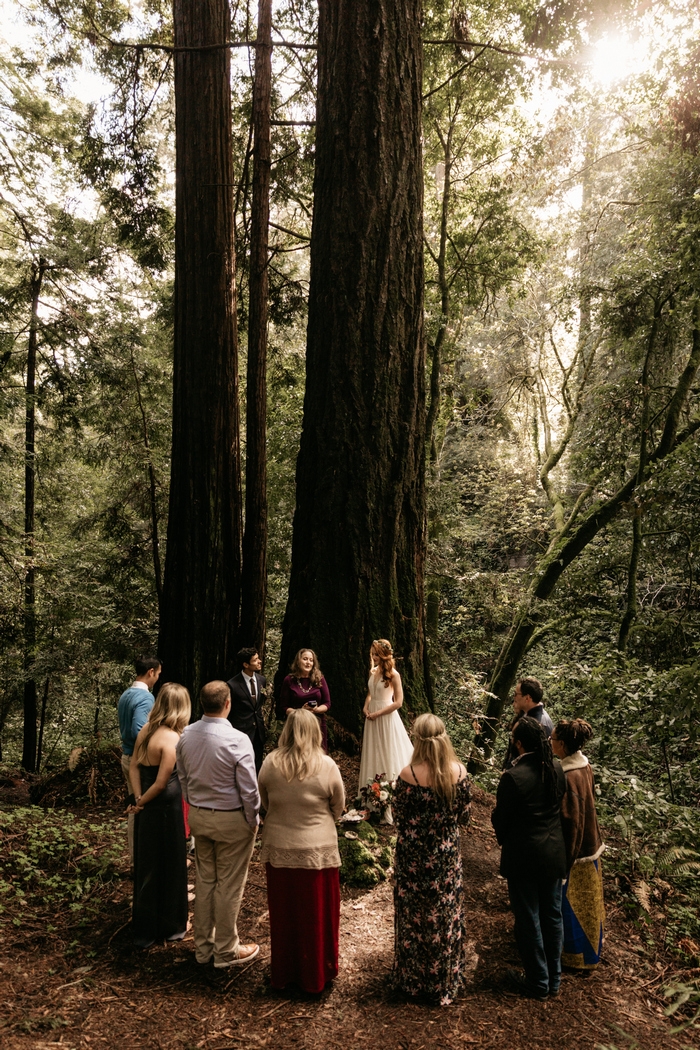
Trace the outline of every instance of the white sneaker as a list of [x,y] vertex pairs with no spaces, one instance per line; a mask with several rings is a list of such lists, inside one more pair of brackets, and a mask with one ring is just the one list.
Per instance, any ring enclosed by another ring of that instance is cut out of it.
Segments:
[[260,950],[259,945],[255,944],[239,945],[237,958],[228,962],[214,962],[214,968],[227,968],[242,965],[252,960],[258,955]]

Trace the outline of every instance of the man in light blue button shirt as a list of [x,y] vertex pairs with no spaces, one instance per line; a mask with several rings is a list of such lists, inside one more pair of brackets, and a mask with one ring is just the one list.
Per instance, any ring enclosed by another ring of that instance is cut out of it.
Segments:
[[[132,685],[122,693],[118,703],[118,716],[122,748],[122,769],[127,785],[127,792],[132,793],[129,775],[130,766],[137,735],[146,722],[154,703],[152,690],[161,673],[161,662],[157,657],[143,656],[135,660],[136,678]],[[134,813],[129,813],[127,820],[128,844],[130,860],[132,867],[134,862]]]
[[189,824],[195,839],[196,886],[194,916],[195,961],[203,964],[213,960],[215,967],[222,968],[245,963],[259,954],[258,944],[240,944],[237,921],[257,831],[260,805],[253,747],[249,737],[232,726],[227,718],[231,707],[230,689],[224,681],[213,681],[204,686],[199,694],[204,717],[185,728],[177,746],[177,769],[184,797],[190,803]]

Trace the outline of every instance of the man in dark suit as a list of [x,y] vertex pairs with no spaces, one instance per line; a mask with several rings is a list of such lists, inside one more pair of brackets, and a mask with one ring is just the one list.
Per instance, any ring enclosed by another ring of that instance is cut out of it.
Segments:
[[263,713],[263,705],[267,683],[265,677],[260,673],[261,660],[256,648],[250,647],[239,650],[237,660],[241,671],[227,682],[231,695],[231,708],[228,719],[234,728],[248,735],[253,745],[256,773],[262,765],[265,740],[265,727]]

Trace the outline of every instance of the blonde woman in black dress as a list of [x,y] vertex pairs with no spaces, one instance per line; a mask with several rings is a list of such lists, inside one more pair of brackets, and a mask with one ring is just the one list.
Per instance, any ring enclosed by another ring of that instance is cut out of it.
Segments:
[[188,916],[186,849],[181,789],[176,770],[176,744],[190,717],[190,697],[186,688],[173,682],[161,687],[148,719],[136,738],[130,776],[135,802],[129,811],[135,813],[134,836],[134,889],[132,923],[134,945],[145,949],[158,942],[180,940],[186,935]]

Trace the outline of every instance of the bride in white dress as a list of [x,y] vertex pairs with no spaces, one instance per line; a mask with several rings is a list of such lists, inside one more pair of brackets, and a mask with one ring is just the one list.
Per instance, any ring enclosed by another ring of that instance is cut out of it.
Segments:
[[[386,639],[380,639],[373,642],[370,652],[371,668],[368,684],[368,692],[364,703],[363,712],[365,716],[359,780],[360,789],[371,782],[377,774],[383,774],[388,781],[395,781],[400,771],[411,762],[413,746],[398,712],[403,703],[403,692],[401,678],[394,665],[392,645]],[[385,819],[389,824],[394,822],[389,808]]]

